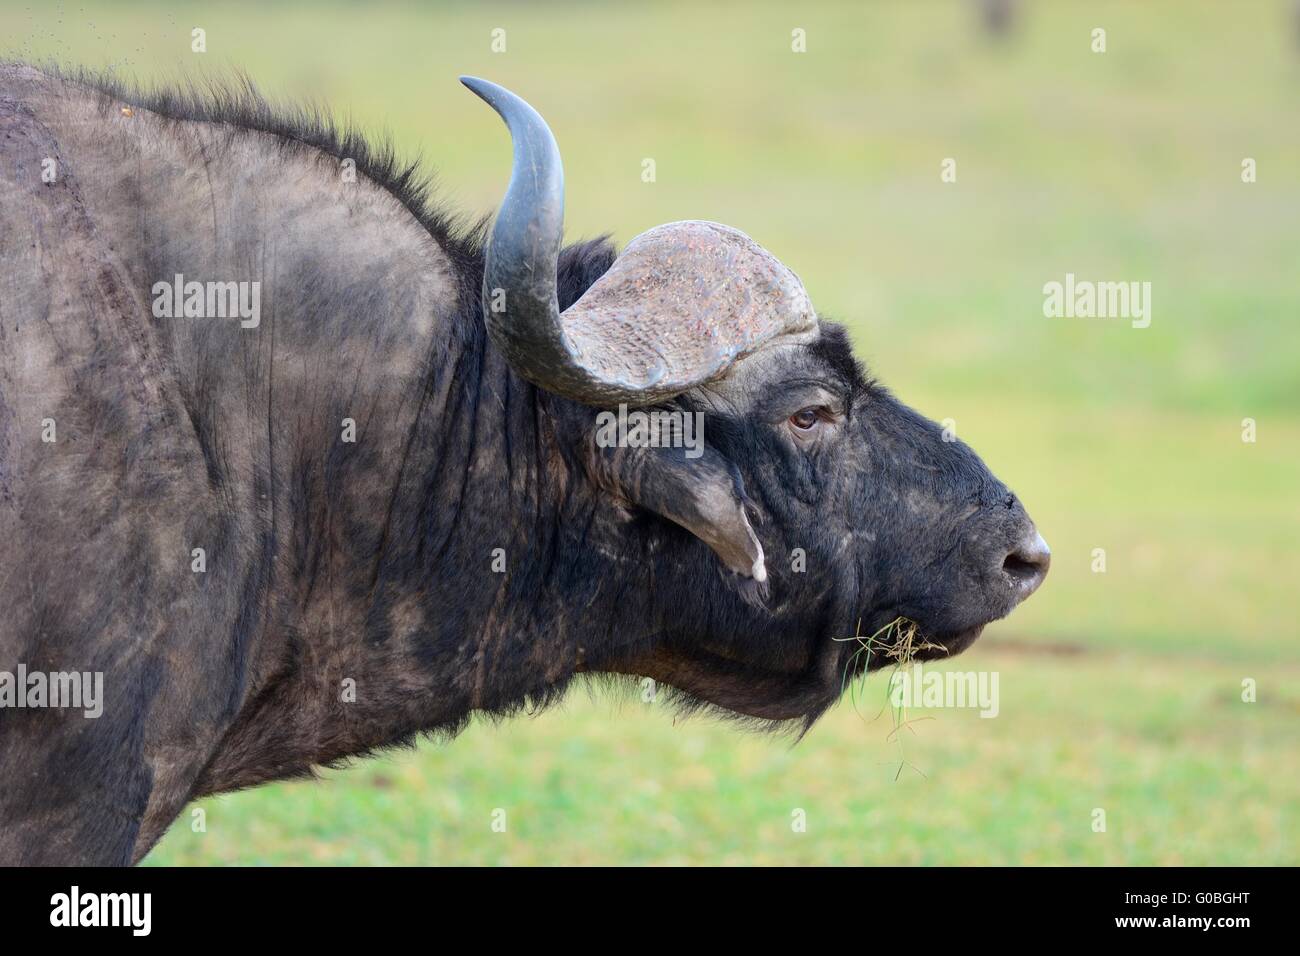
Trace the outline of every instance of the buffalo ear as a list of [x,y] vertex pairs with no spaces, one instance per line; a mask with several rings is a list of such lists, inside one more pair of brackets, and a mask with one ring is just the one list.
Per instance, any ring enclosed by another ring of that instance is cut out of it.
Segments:
[[763,549],[746,515],[744,485],[725,458],[706,446],[698,457],[688,457],[686,448],[599,448],[595,449],[597,482],[622,500],[656,513],[685,528],[710,547],[729,569],[762,585],[767,577]]

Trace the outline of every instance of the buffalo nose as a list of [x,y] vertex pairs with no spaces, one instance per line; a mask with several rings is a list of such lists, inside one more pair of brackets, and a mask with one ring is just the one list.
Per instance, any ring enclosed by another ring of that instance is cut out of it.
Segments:
[[1003,569],[1023,599],[1027,597],[1041,585],[1050,567],[1051,551],[1041,534],[1035,530],[1029,535],[1006,556],[1003,565]]

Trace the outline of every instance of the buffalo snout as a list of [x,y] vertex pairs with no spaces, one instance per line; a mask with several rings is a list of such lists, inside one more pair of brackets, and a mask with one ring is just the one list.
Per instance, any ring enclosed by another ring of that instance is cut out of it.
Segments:
[[1051,550],[1041,533],[1029,522],[1028,529],[1022,538],[1002,560],[1002,571],[1018,603],[1028,597],[1043,583],[1051,564]]

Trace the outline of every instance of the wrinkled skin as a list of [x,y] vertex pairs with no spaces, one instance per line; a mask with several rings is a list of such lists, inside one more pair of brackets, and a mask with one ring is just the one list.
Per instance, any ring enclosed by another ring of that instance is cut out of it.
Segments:
[[[365,161],[355,184],[340,181],[337,157],[356,154],[356,143],[287,146],[258,113],[233,109],[220,125],[196,105],[106,95],[21,67],[0,67],[0,608],[0,669],[93,670],[104,673],[104,715],[92,720],[62,709],[0,710],[0,863],[130,863],[143,857],[192,798],[288,777],[429,732],[454,733],[476,712],[503,714],[556,700],[577,673],[656,678],[694,702],[739,715],[806,726],[836,700],[855,645],[843,639],[907,614],[950,653],[1030,591],[1006,558],[1033,530],[1022,509],[970,451],[860,377],[843,334],[827,323],[807,342],[779,338],[672,404],[706,412],[704,457],[594,446],[595,411],[525,383],[487,342],[479,298],[484,252],[475,237],[457,234]],[[262,324],[153,318],[148,306],[152,284],[175,274],[264,282]],[[601,241],[568,248],[559,262],[559,303],[566,308],[612,264],[614,249]],[[58,182],[40,181],[41,158],[59,158]],[[790,421],[807,407],[817,411],[811,435]],[[40,441],[43,418],[58,420],[58,442]],[[342,419],[356,420],[357,442],[340,441]],[[207,570],[192,571],[192,548],[206,548]],[[806,572],[791,570],[792,549],[805,549]],[[749,572],[760,547],[766,580]]]

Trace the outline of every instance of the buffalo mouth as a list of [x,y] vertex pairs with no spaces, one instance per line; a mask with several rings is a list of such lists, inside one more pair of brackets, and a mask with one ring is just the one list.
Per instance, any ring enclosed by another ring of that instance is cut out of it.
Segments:
[[964,651],[978,639],[986,625],[981,624],[950,634],[931,639],[929,647],[923,647],[914,655],[914,659],[921,660],[931,660],[954,656]]
[[859,638],[860,646],[868,648],[865,653],[865,669],[871,671],[906,665],[914,661],[940,660],[956,656],[967,649],[979,638],[988,622],[954,631],[936,632],[908,619],[900,618],[903,623],[887,625],[875,634],[869,643]]

